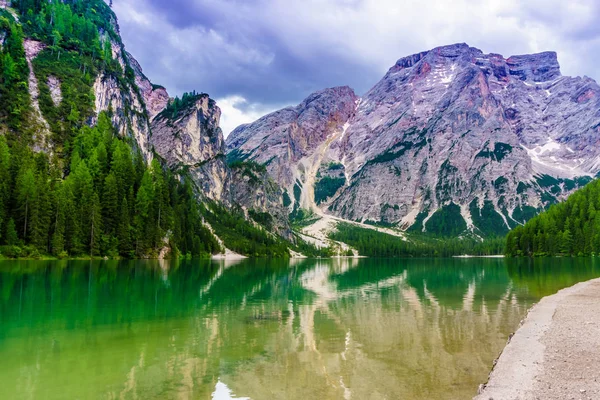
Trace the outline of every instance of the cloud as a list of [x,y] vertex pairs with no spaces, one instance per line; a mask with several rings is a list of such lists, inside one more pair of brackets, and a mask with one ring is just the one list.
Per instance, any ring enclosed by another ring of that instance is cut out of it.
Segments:
[[256,103],[252,104],[242,97],[236,95],[217,99],[217,103],[222,111],[220,126],[226,136],[238,126],[252,122],[269,113],[281,108],[281,106],[266,107]]
[[114,8],[119,18],[123,37],[128,50],[136,56],[152,80],[164,85],[174,94],[194,90],[206,92],[223,103],[223,121],[245,120],[256,115],[246,110],[269,110],[282,104],[296,104],[313,91],[332,86],[349,85],[361,95],[375,84],[398,58],[445,44],[465,42],[484,51],[510,55],[552,50],[557,50],[564,74],[600,77],[600,29],[596,22],[600,16],[600,4],[595,0],[430,0],[306,0],[114,0]]

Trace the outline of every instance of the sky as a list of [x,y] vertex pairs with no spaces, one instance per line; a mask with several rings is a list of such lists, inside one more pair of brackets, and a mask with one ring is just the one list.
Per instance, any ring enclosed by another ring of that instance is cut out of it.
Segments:
[[140,62],[146,75],[155,83],[165,86],[172,96],[194,90],[211,94],[222,110],[221,127],[226,135],[240,124],[251,122],[271,111],[298,103],[312,92],[329,87],[348,85],[360,96],[377,83],[398,58],[443,45],[464,42],[487,53],[498,53],[506,56],[556,50],[563,75],[585,75],[600,80],[600,0],[196,0],[113,0],[113,8],[117,15],[126,49]]

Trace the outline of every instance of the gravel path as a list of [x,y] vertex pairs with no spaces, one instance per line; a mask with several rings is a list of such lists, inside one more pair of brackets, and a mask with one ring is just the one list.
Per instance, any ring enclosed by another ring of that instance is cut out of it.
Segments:
[[492,372],[488,383],[476,400],[507,400],[600,399],[600,279],[581,283],[544,298],[532,308],[524,322],[504,350]]

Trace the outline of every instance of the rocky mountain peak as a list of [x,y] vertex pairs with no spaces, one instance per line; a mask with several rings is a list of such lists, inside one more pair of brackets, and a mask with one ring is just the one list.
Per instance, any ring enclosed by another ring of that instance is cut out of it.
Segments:
[[455,44],[437,47],[431,50],[418,53],[401,58],[400,58],[390,70],[389,73],[393,73],[407,68],[411,68],[426,58],[430,61],[436,58],[443,58],[454,59],[463,56],[470,56],[474,54],[483,54],[480,49],[473,48],[464,42]]
[[510,74],[524,81],[529,80],[536,82],[544,82],[551,81],[561,76],[560,67],[558,62],[557,53],[549,51],[530,55],[518,55],[509,57],[506,61]]
[[346,97],[350,97],[355,98],[357,97],[353,90],[348,86],[342,86],[336,87],[328,88],[315,92],[311,94],[300,103],[298,107],[302,109],[308,107],[314,103],[319,103],[325,106],[329,106],[333,105],[334,109],[338,104],[338,99]]
[[155,152],[163,158],[171,168],[178,169],[185,166],[201,194],[212,200],[223,201],[228,195],[228,171],[224,159],[225,144],[222,131],[219,126],[221,111],[214,101],[206,94],[195,94],[186,94],[181,98],[172,99],[164,110],[154,117],[151,124],[152,137],[151,142]]
[[399,59],[389,71],[388,75],[417,66],[420,73],[430,71],[432,64],[443,64],[456,63],[476,65],[480,67],[493,67],[494,73],[499,77],[511,76],[522,81],[542,82],[551,81],[561,76],[560,67],[556,52],[551,51],[526,55],[514,55],[507,58],[495,53],[485,54],[479,49],[472,47],[465,43],[459,43],[450,45],[437,47],[431,50],[418,53]]
[[180,99],[173,99],[167,107],[154,118],[151,125],[152,131],[151,142],[155,150],[170,166],[181,165],[194,165],[205,162],[218,156],[224,154],[224,141],[222,132],[219,126],[221,111],[214,101],[206,93],[197,95],[187,95]]
[[[456,222],[455,233],[466,229],[481,235],[503,232],[533,216],[536,212],[565,197],[600,171],[600,114],[600,87],[593,79],[562,77],[556,53],[552,52],[506,57],[496,53],[487,54],[463,42],[418,53],[399,59],[380,82],[358,100],[348,88],[334,88],[314,93],[299,105],[275,112],[253,123],[236,129],[228,140],[229,157],[247,158],[266,165],[270,175],[295,196],[289,208],[318,206],[320,211],[351,220],[387,224],[444,234],[448,220]],[[340,118],[332,118],[331,110],[337,110]]]
[[441,46],[434,48],[427,53],[440,57],[451,58],[451,59],[466,55],[483,54],[482,51],[476,48],[472,47],[465,43],[458,43],[454,44]]
[[149,120],[151,120],[166,107],[169,101],[169,96],[166,89],[159,85],[154,85],[146,76],[143,72],[141,65],[139,63],[130,53],[126,52],[126,56],[135,74],[135,82],[139,89],[144,100]]

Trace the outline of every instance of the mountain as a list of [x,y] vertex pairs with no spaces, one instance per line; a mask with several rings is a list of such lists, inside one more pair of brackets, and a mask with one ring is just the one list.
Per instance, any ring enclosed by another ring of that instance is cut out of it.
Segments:
[[[292,250],[309,255],[330,255],[330,246],[346,254],[372,247],[370,243],[403,241],[386,254],[440,254],[436,241],[417,234],[423,232],[455,237],[499,235],[522,223],[592,179],[600,169],[598,145],[598,86],[592,79],[562,77],[555,53],[509,57],[487,55],[464,44],[443,47],[400,59],[374,88],[360,98],[347,86],[316,91],[296,107],[285,108],[235,130],[225,141],[219,125],[221,110],[208,94],[192,92],[173,99],[164,87],[152,83],[122,42],[116,17],[105,1],[44,2],[24,0],[12,4],[0,0],[0,254],[11,256],[39,256],[164,257],[174,253],[196,256],[233,252],[251,256],[289,256]],[[496,251],[499,241],[475,248],[476,241],[449,240],[443,253]],[[393,235],[384,241],[378,233]]]
[[[17,2],[0,1],[0,255],[36,257],[40,255],[162,258],[174,253],[199,256],[231,251],[252,256],[287,256],[297,241],[290,228],[280,188],[269,176],[263,166],[248,162],[226,163],[225,142],[219,124],[221,110],[207,94],[188,93],[172,99],[163,86],[154,84],[146,77],[141,66],[124,47],[116,17],[105,1],[45,2],[24,0]],[[307,255],[317,249],[301,243]]]
[[373,88],[359,98],[347,87],[327,89],[311,95],[299,105],[272,113],[253,123],[237,127],[226,140],[229,160],[252,160],[265,165],[270,175],[282,186],[290,212],[303,208],[353,221],[398,227],[405,230],[455,236],[470,232],[482,237],[506,233],[511,228],[523,223],[550,205],[563,200],[576,189],[591,181],[600,170],[600,86],[591,78],[562,76],[555,52],[506,57],[496,54],[487,54],[466,44],[455,44],[401,58]]

